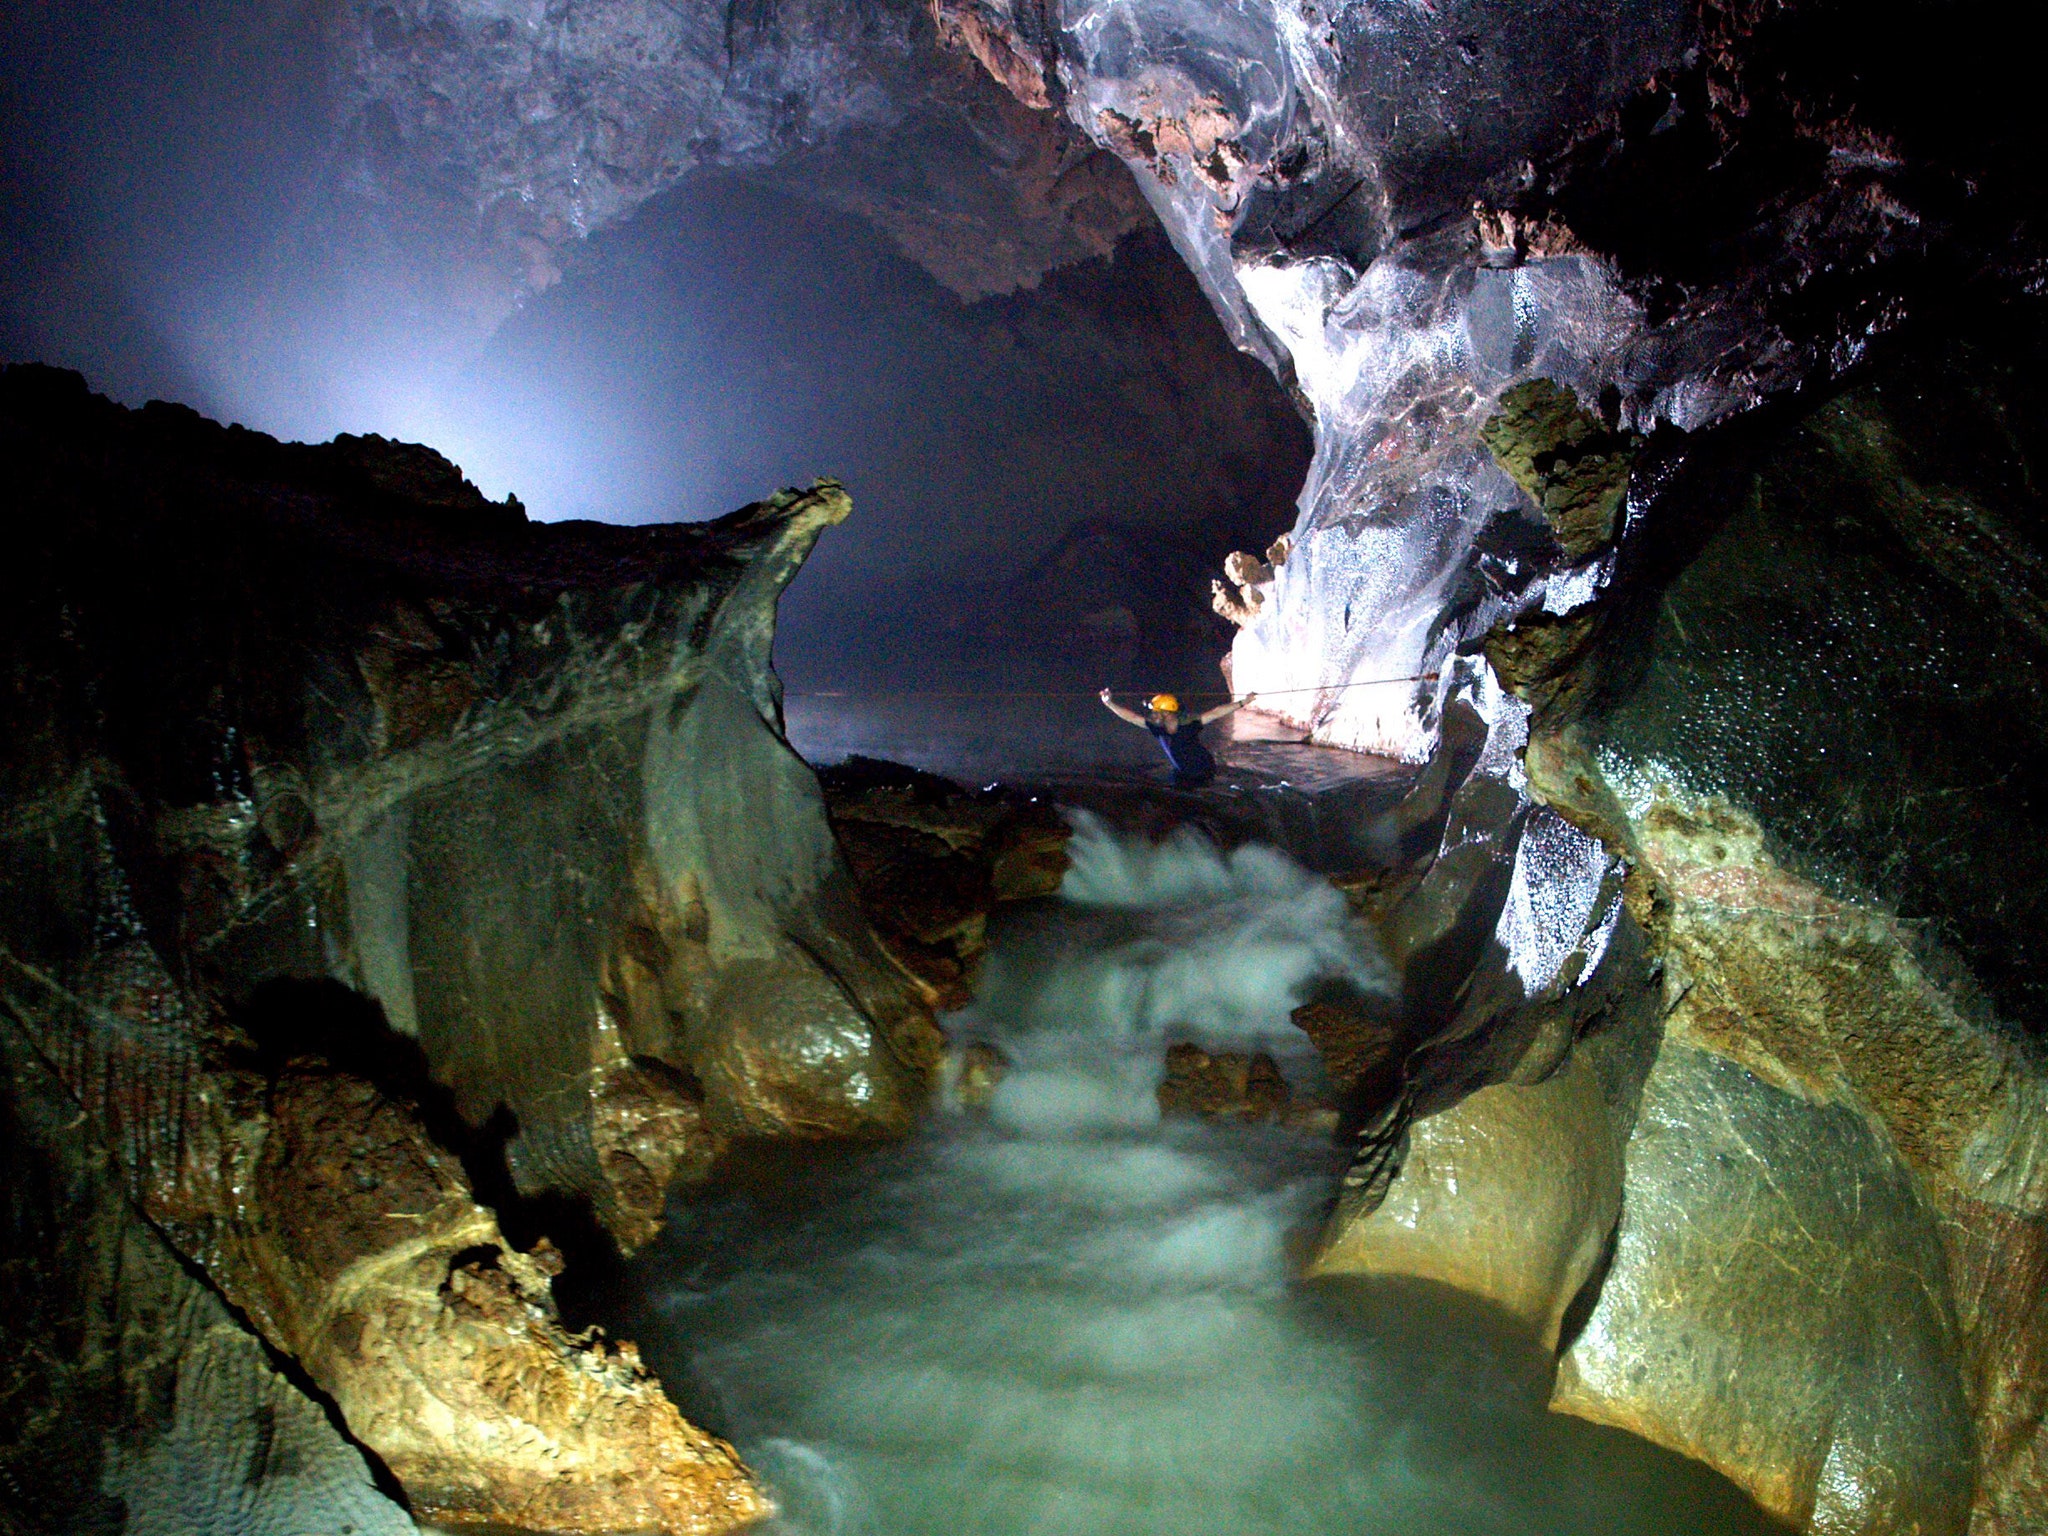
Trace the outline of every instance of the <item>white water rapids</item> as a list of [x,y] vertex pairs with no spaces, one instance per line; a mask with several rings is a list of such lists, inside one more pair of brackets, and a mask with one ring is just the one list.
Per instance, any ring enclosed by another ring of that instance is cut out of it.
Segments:
[[1384,970],[1336,891],[1271,849],[1218,850],[1186,834],[1155,848],[1081,821],[1062,899],[1003,928],[975,1007],[947,1021],[952,1034],[996,1042],[1012,1064],[988,1113],[945,1112],[910,1143],[852,1155],[796,1154],[677,1203],[667,1237],[633,1269],[640,1302],[624,1319],[692,1416],[733,1438],[779,1501],[776,1536],[1420,1536],[1424,1533],[1665,1533],[1767,1529],[1724,1483],[1627,1437],[1542,1412],[1543,1371],[1522,1346],[1440,1290],[1298,1284],[1295,1263],[1343,1169],[1342,1152],[1306,1132],[1160,1118],[1154,1094],[1167,1039],[1273,1052],[1297,1085],[1314,1079],[1314,1053],[1287,1017],[1306,982],[1336,972],[1375,985]]

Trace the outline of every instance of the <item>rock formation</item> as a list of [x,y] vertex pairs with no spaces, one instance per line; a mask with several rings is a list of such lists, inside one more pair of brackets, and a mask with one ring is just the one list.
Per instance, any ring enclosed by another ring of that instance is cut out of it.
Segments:
[[1184,1114],[1231,1121],[1260,1122],[1286,1118],[1292,1107],[1290,1086],[1272,1058],[1264,1053],[1211,1052],[1193,1044],[1181,1043],[1167,1048],[1164,1075],[1156,1092],[1162,1114]]
[[1071,830],[1046,801],[996,788],[975,794],[933,774],[854,756],[821,774],[832,824],[846,855],[863,907],[885,947],[932,1007],[946,1012],[968,1005],[985,951],[988,916],[999,904],[1045,897],[1056,892],[1067,867],[1066,846]]
[[1212,582],[1212,607],[1217,614],[1241,628],[1253,622],[1264,603],[1267,592],[1275,578],[1276,568],[1284,564],[1291,545],[1289,538],[1284,535],[1269,547],[1263,560],[1243,551],[1234,552],[1223,562],[1227,582]]
[[[1403,980],[1390,1016],[1340,996],[1307,1005],[1359,1150],[1314,1262],[1321,1274],[1421,1276],[1482,1295],[1560,1351],[1554,1403],[1699,1458],[1808,1530],[2014,1536],[2048,1526],[2048,1068],[2041,1055],[2045,615],[2037,296],[2044,262],[2027,65],[1980,10],[1577,0],[1528,18],[1469,0],[1420,7],[934,2],[710,11],[624,1],[518,21],[474,5],[346,10],[352,165],[443,232],[451,270],[483,269],[484,313],[551,280],[566,245],[699,165],[747,167],[874,218],[962,293],[992,292],[1109,245],[1134,217],[1121,159],[1239,346],[1272,367],[1316,424],[1316,453],[1284,556],[1232,564],[1233,680],[1320,740],[1423,764],[1405,800],[1294,826],[1353,889]],[[157,407],[129,416],[44,373],[4,382],[12,500],[1,972],[14,1073],[8,1132],[48,1177],[21,1202],[51,1232],[80,1212],[63,1264],[104,1297],[109,1254],[136,1246],[176,1328],[76,1316],[44,1285],[29,1309],[95,1341],[79,1365],[30,1358],[6,1410],[107,1489],[163,1489],[194,1437],[240,1443],[249,1403],[304,1403],[222,1318],[227,1300],[302,1370],[424,1511],[711,1530],[759,1507],[726,1448],[682,1423],[624,1352],[562,1332],[546,1300],[552,1249],[510,1242],[476,1197],[574,1196],[628,1244],[652,1230],[661,1190],[734,1136],[886,1134],[905,1125],[941,1059],[928,1009],[965,989],[1003,861],[998,809],[884,785],[840,798],[841,860],[813,777],[782,747],[766,648],[775,595],[845,496],[819,485],[700,529],[529,529],[433,456],[367,438],[293,449]],[[144,1379],[174,1387],[141,1452],[112,1459],[65,1423]],[[289,1410],[309,1479],[389,1523],[359,1453]],[[1254,1109],[1254,1064],[1182,1058],[1174,1092],[1192,1108]],[[557,1510],[532,1506],[527,1428],[578,1467]],[[512,1432],[484,1447],[419,1431],[455,1400]],[[970,1103],[1001,1067],[965,1052],[951,1064]],[[1054,861],[1027,837],[1030,887]]]
[[[940,1045],[927,1006],[866,925],[812,774],[783,744],[768,652],[777,593],[849,500],[828,482],[699,526],[528,526],[515,504],[491,505],[434,453],[372,438],[296,447],[160,405],[128,413],[50,369],[0,374],[0,432],[11,468],[0,955],[9,1060],[44,1087],[11,1121],[9,1163],[103,1162],[93,1186],[62,1195],[99,1230],[164,1257],[182,1318],[160,1347],[194,1350],[157,1447],[90,1474],[96,1451],[78,1446],[82,1488],[158,1478],[186,1437],[237,1433],[192,1416],[288,1390],[216,1337],[223,1299],[321,1395],[423,1518],[526,1529],[713,1531],[743,1524],[765,1504],[727,1446],[685,1423],[627,1346],[564,1331],[550,1301],[551,1245],[520,1252],[477,1198],[576,1202],[630,1246],[652,1232],[670,1178],[704,1168],[722,1136],[889,1135],[904,1129],[926,1095]],[[105,1401],[131,1368],[116,1348],[104,1370],[45,1371],[15,1409],[54,1424],[75,1411],[131,1428]],[[293,1408],[337,1486],[364,1483],[352,1450]],[[58,1307],[68,1287],[106,1296],[85,1250],[36,1282]],[[182,1280],[171,1254],[203,1273],[211,1293]]]

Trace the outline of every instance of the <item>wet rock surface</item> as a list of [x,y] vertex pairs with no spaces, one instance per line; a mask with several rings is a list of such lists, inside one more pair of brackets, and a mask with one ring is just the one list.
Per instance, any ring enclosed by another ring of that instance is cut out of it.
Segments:
[[1400,1173],[1375,1209],[1337,1217],[1310,1265],[1309,1275],[1403,1275],[1442,1283],[1495,1304],[1554,1348],[1564,1313],[1596,1267],[1622,1205],[1622,1155],[1597,1078],[1580,1051],[1561,1070],[1537,1085],[1505,1083],[1479,1089],[1448,1110],[1421,1119],[1409,1130]]
[[[1990,1271],[2032,1284],[2043,1196],[2028,1173],[2043,1119],[2031,958],[2039,889],[2033,778],[2039,509],[2030,472],[2039,413],[1990,331],[2028,337],[2039,177],[2020,155],[2005,60],[1823,4],[1559,12],[1533,58],[1470,9],[1387,20],[1372,7],[1306,25],[1175,7],[1046,36],[1017,7],[979,2],[973,12],[1059,75],[1073,119],[1133,165],[1241,343],[1297,382],[1318,423],[1318,453],[1286,554],[1235,608],[1234,679],[1321,740],[1431,761],[1403,815],[1379,819],[1377,862],[1420,876],[1374,914],[1404,978],[1402,1086],[1385,1115],[1369,1119],[1325,1251],[1441,1276],[1495,1298],[1568,1343],[1558,1400],[1722,1467],[1782,1517],[1821,1530],[2009,1530],[2042,1524],[2031,1307]],[[1629,1070],[1554,1115],[1519,1112],[1580,1082],[1603,1042],[1627,1039]],[[1517,1158],[1476,1150],[1515,1131]],[[1469,133],[1454,103],[1489,103]],[[1476,1218],[1488,1200],[1530,1224]]]
[[1629,1150],[1626,1218],[1597,1309],[1562,1363],[1554,1405],[1689,1453],[1731,1474],[1775,1514],[1816,1531],[1963,1531],[1968,1526],[1974,1449],[1937,1225],[1903,1166],[1853,1111],[1798,1104],[1721,1058],[1672,1041],[1659,1053]]
[[2037,1172],[2048,1084],[2034,1048],[2007,1030],[1966,1015],[1920,963],[1892,915],[1831,897],[1768,856],[1756,821],[1720,803],[1662,797],[1638,818],[1643,851],[1671,900],[1664,1042],[1630,1149],[1626,1205],[1615,1262],[1583,1336],[1562,1361],[1559,1406],[1633,1429],[1727,1469],[1781,1515],[1823,1529],[2024,1530],[2038,1508],[2042,1332],[2037,1283],[2044,1197]]
[[287,1536],[331,1522],[370,1536],[399,1536],[415,1528],[389,1483],[301,1388],[136,1209],[118,1160],[87,1127],[57,1075],[10,1029],[0,1040],[0,1155],[9,1170],[0,1188],[12,1241],[0,1267],[9,1299],[0,1333],[8,1364],[0,1377],[0,1491],[9,1520],[30,1531],[173,1533],[217,1527],[244,1536]]
[[1027,793],[992,789],[976,794],[933,774],[856,756],[820,774],[834,831],[844,849],[864,911],[893,958],[912,976],[929,1005],[943,1011],[958,1010],[971,1000],[981,957],[986,953],[988,914],[1000,903],[1046,898],[1056,892],[1067,867],[1065,846],[1072,831],[1052,804]]
[[567,1333],[556,1313],[549,1284],[562,1262],[548,1243],[522,1255],[508,1244],[490,1213],[476,1204],[452,1156],[429,1141],[415,1116],[361,1080],[300,1067],[270,1085],[265,1121],[242,1130],[241,1140],[261,1139],[245,1208],[214,1222],[206,1265],[210,1277],[332,1400],[352,1434],[377,1454],[422,1520],[445,1525],[510,1525],[542,1531],[605,1528],[711,1531],[733,1528],[765,1510],[765,1500],[728,1446],[685,1422],[628,1345]]
[[[1664,586],[1603,601],[1605,636],[1582,650],[1527,753],[1534,790],[1629,854],[1664,960],[1665,1040],[1632,1144],[1614,1268],[1560,1374],[1559,1405],[1643,1433],[1724,1468],[1783,1516],[1819,1529],[2025,1531],[2042,1521],[2039,1265],[2048,1196],[2036,1172],[2048,1098],[2034,999],[2035,809],[2018,764],[2039,754],[2038,690],[2012,681],[2033,671],[2040,515],[2029,472],[2040,414],[1990,330],[1974,323],[1897,355],[1855,388],[1770,428],[1705,449],[1683,503],[1707,515],[1690,527],[1651,528],[1640,570]],[[2022,311],[2000,327],[2023,337],[2035,322]]]
[[1762,439],[1730,444],[1690,523],[1649,552],[1658,565],[1689,558],[1650,614],[1638,617],[1613,672],[1614,710],[1601,713],[1603,739],[1632,761],[1669,763],[1676,776],[1720,788],[1759,816],[1772,847],[1834,894],[1877,898],[1960,958],[1992,1007],[2016,1023],[2042,1018],[2037,908],[2048,885],[2032,767],[2048,737],[2037,676],[2044,659],[2044,509],[2038,488],[2048,414],[2028,373],[2042,319],[2025,306],[1968,317],[1868,371],[1866,379]]
[[1162,1114],[1193,1114],[1205,1118],[1255,1123],[1288,1118],[1292,1096],[1289,1085],[1272,1057],[1264,1053],[1211,1052],[1184,1042],[1169,1047],[1165,1056],[1164,1075],[1156,1093]]

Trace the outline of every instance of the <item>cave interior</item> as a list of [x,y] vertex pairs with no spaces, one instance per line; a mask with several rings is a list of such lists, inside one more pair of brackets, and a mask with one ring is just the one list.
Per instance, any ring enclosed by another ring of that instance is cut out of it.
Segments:
[[1943,0],[338,0],[6,5],[0,91],[0,1025],[0,1533],[113,1535],[1252,1536],[1256,1533],[2033,1536],[2048,1528],[2048,805],[2035,774],[2048,744],[2048,191],[2011,7]]

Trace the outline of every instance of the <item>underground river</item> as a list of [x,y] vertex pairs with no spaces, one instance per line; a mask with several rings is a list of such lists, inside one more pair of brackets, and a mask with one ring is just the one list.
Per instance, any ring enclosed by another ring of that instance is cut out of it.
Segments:
[[1187,832],[1154,846],[1080,817],[1060,896],[1003,921],[972,1006],[947,1020],[951,1038],[996,1046],[1009,1065],[984,1108],[952,1102],[905,1145],[735,1160],[713,1188],[672,1204],[667,1234],[632,1266],[606,1320],[636,1339],[690,1416],[730,1438],[769,1484],[782,1512],[766,1529],[789,1536],[1156,1536],[1746,1533],[1779,1529],[1713,1473],[1627,1436],[1543,1411],[1549,1366],[1513,1333],[1450,1292],[1417,1284],[1300,1283],[1293,1277],[1347,1160],[1324,1128],[1161,1117],[1155,1092],[1168,1042],[1272,1054],[1300,1098],[1321,1089],[1314,1051],[1288,1018],[1305,985],[1322,976],[1385,987],[1384,963],[1336,890],[1271,848],[1218,849]]

